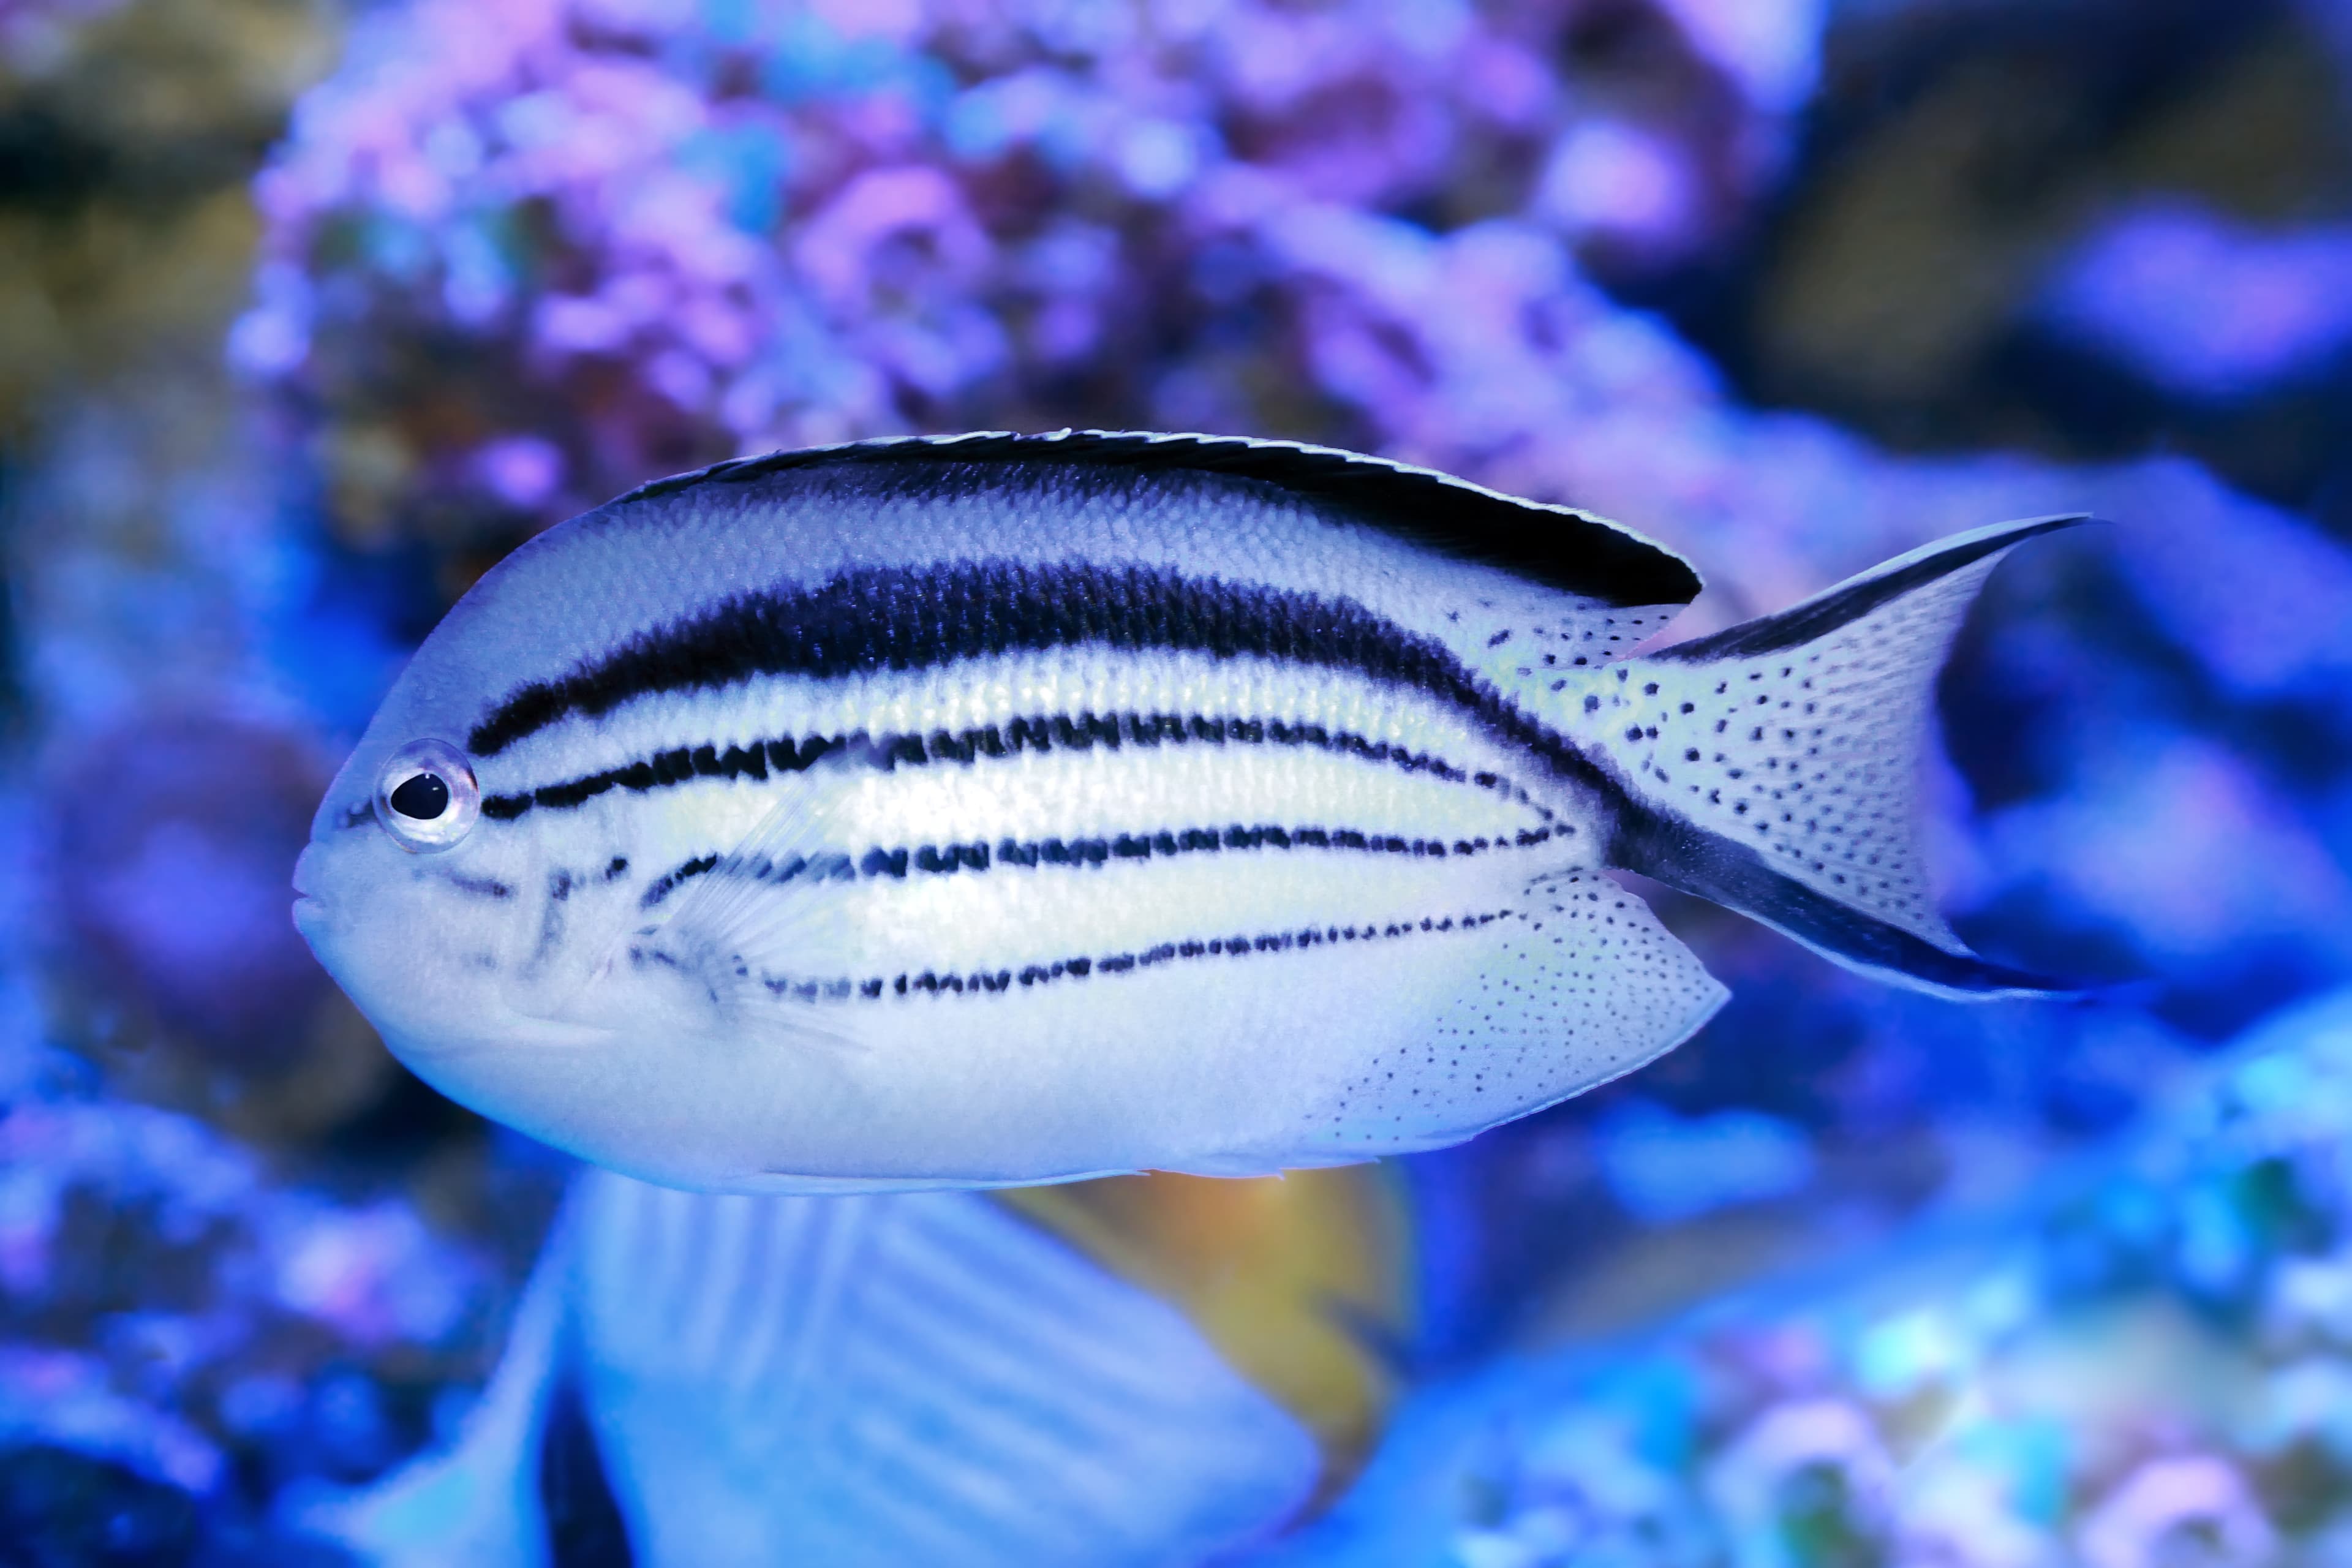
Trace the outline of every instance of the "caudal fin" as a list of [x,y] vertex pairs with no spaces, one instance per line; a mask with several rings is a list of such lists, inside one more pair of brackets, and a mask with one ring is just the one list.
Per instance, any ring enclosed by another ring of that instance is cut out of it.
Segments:
[[1585,700],[1580,729],[1598,736],[1632,798],[1611,861],[1750,915],[1850,968],[1946,994],[1975,996],[2045,993],[2063,986],[1982,961],[1969,952],[1935,910],[1924,864],[1919,777],[1933,716],[1933,688],[1966,609],[2004,552],[2028,539],[2087,521],[2067,515],[2001,524],[1948,538],[1897,558],[1787,610],[1615,667],[1615,689]]

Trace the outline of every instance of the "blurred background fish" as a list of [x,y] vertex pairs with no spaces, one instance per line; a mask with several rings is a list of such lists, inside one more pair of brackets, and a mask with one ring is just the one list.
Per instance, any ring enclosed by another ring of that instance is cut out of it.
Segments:
[[517,1314],[506,1357],[457,1442],[355,1496],[312,1500],[301,1516],[310,1530],[384,1565],[601,1561],[712,1565],[811,1562],[1118,1564],[1202,1562],[1264,1538],[1329,1500],[1360,1468],[1395,1390],[1391,1360],[1411,1328],[1402,1219],[1393,1189],[1375,1173],[1351,1168],[1257,1182],[1146,1175],[1003,1194],[936,1193],[846,1199],[686,1194],[594,1170],[579,1179]]
[[[2121,526],[2021,551],[1963,634],[1943,694],[1936,868],[1958,933],[1998,963],[2130,984],[2086,1010],[1958,1009],[1874,988],[1655,888],[1641,889],[1734,994],[1693,1050],[1468,1146],[1383,1166],[1396,1232],[1318,1221],[1337,1252],[1401,1272],[1400,1310],[1315,1310],[1377,1394],[1346,1442],[1206,1302],[1254,1323],[1318,1291],[1261,1252],[1175,1242],[1254,1234],[1244,1213],[1024,1215],[961,1198],[961,1234],[1034,1265],[1003,1423],[1101,1406],[1045,1354],[1054,1301],[1201,1381],[1138,1394],[1135,1410],[1221,1407],[1293,1445],[1223,1503],[1143,1481],[1101,1538],[1192,1552],[1185,1519],[1277,1563],[2332,1563],[2352,1551],[2344,1026],[2327,998],[2352,981],[2351,442],[2352,15],[2334,0],[21,0],[0,10],[0,505],[8,554],[0,767],[0,1561],[322,1563],[398,1549],[397,1510],[450,1454],[496,1455],[557,1562],[653,1552],[666,1467],[783,1428],[679,1420],[782,1363],[725,1349],[720,1302],[817,1300],[820,1272],[754,1263],[705,1220],[576,1190],[566,1162],[460,1112],[398,1068],[301,952],[282,910],[302,814],[425,632],[479,573],[543,526],[646,479],[755,449],[919,431],[1080,426],[1238,430],[1370,451],[1638,523],[1716,578],[1680,630],[1702,636],[1989,519],[2084,510]],[[586,1261],[602,1228],[679,1303],[706,1256],[710,1318],[617,1313]],[[762,1471],[708,1515],[769,1524],[822,1509]],[[1010,1263],[919,1300],[1003,1300]],[[1059,1522],[1034,1473],[996,1520]],[[695,1356],[631,1362],[669,1321]],[[544,1411],[538,1444],[495,1430],[505,1409]],[[1002,1455],[921,1448],[979,1477]]]

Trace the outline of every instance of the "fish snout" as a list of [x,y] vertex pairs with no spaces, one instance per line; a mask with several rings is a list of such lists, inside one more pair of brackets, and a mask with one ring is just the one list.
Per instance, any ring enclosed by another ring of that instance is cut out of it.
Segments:
[[320,874],[317,860],[320,847],[314,842],[305,847],[298,858],[292,875],[292,889],[295,895],[292,911],[294,925],[307,936],[310,933],[307,927],[323,918],[326,909],[316,891]]

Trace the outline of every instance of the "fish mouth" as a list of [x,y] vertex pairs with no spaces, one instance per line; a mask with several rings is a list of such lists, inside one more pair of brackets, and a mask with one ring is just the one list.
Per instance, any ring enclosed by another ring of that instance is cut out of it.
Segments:
[[307,895],[299,895],[292,904],[290,912],[294,928],[308,941],[311,941],[327,922],[328,910],[321,900]]
[[305,870],[315,846],[306,847],[299,858],[292,877],[292,888],[295,897],[291,911],[294,924],[307,938],[310,932],[309,927],[323,921],[327,909],[321,900],[306,886]]

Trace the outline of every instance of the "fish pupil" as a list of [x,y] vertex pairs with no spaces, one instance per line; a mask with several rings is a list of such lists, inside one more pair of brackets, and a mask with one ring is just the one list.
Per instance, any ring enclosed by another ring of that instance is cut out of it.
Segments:
[[450,798],[450,791],[445,780],[431,773],[419,773],[405,780],[391,792],[389,801],[394,809],[404,816],[425,821],[437,819],[446,808]]

